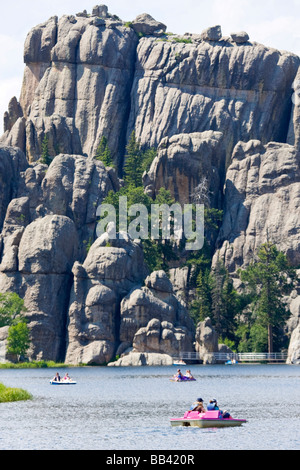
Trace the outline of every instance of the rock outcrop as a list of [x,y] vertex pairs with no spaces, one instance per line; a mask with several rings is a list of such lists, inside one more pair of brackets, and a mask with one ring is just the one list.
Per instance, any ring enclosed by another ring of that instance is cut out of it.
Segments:
[[223,260],[230,273],[235,273],[238,268],[247,266],[252,259],[256,249],[268,239],[277,245],[279,249],[286,253],[289,260],[295,266],[299,265],[300,257],[300,154],[294,147],[287,144],[271,143],[264,146],[260,141],[251,141],[247,143],[240,142],[235,148],[232,158],[232,162],[226,174],[226,179],[223,223],[219,235],[217,243],[220,247],[215,256]]
[[64,216],[54,215],[38,219],[27,226],[14,231],[12,235],[4,239],[0,269],[0,292],[6,292],[10,291],[17,292],[24,299],[27,310],[26,315],[31,336],[31,344],[30,357],[41,360],[48,359],[58,361],[64,358],[65,332],[67,317],[66,315],[72,281],[72,266],[77,257],[78,245],[77,231],[72,220]]
[[174,294],[173,287],[169,279],[164,271],[158,271],[153,273],[145,279],[145,286],[133,290],[123,299],[121,304],[120,345],[118,353],[121,353],[129,347],[133,346],[135,352],[157,352],[170,355],[175,355],[184,350],[188,352],[193,351],[193,323],[185,307]]
[[[276,50],[251,41],[247,32],[236,32],[224,38],[219,24],[208,28],[200,34],[177,35],[166,32],[167,26],[145,13],[126,23],[110,13],[105,5],[95,5],[91,15],[85,10],[74,15],[55,16],[32,29],[26,38],[24,50],[25,71],[20,99],[12,98],[4,117],[4,133],[0,140],[0,292],[15,291],[25,299],[32,341],[30,358],[61,360],[76,364],[109,363],[116,355],[122,355],[117,365],[169,363],[171,355],[183,350],[198,351],[204,356],[218,350],[216,336],[208,319],[195,332],[188,313],[190,268],[172,264],[169,279],[165,272],[148,273],[145,267],[141,243],[127,238],[110,241],[106,235],[95,241],[97,209],[110,190],[121,189],[126,146],[133,131],[142,148],[157,147],[157,156],[143,178],[146,193],[155,198],[161,187],[168,189],[177,201],[183,204],[192,202],[198,185],[205,179],[207,186],[207,207],[224,210],[223,222],[214,249],[216,258],[222,258],[232,277],[251,260],[256,249],[268,238],[284,251],[294,266],[300,265],[300,182],[299,57],[289,52]],[[290,300],[291,318],[286,328],[292,337],[289,353],[289,362],[297,362],[299,357],[298,290]],[[106,137],[117,171],[106,167],[94,158],[100,139]],[[48,152],[54,159],[49,167],[40,161],[45,136],[48,140]],[[7,330],[0,330],[0,357],[5,349]]]
[[209,131],[221,131],[224,135],[224,145],[229,163],[233,148],[240,141],[259,139],[264,144],[270,141],[286,142],[291,109],[292,84],[299,68],[299,58],[293,54],[277,51],[255,43],[238,44],[231,40],[221,39],[218,27],[215,34],[206,32],[201,41],[183,38],[176,41],[168,36],[165,41],[149,38],[141,38],[137,50],[137,58],[131,96],[131,109],[127,135],[135,130],[137,138],[146,146],[156,146],[166,137],[171,137],[177,134]]
[[205,178],[207,181],[207,190],[212,196],[210,204],[216,207],[220,204],[222,181],[224,182],[226,162],[226,154],[223,142],[223,135],[221,132],[207,131],[202,133],[182,134],[174,136],[170,138],[164,138],[159,145],[157,157],[154,160],[148,173],[144,175],[144,182],[145,190],[150,196],[155,198],[162,186],[170,191],[176,200],[182,204],[188,204],[193,202],[193,195],[200,182]]
[[202,322],[197,325],[196,333],[195,337],[196,341],[195,349],[199,354],[205,364],[214,362],[212,354],[218,352],[218,336],[215,330],[212,325],[211,318],[207,318]]
[[291,109],[292,86],[299,66],[299,58],[291,53],[278,51],[249,41],[247,33],[233,33],[231,38],[223,38],[220,26],[210,27],[201,34],[181,37],[165,33],[167,27],[147,14],[140,15],[130,23],[125,23],[108,13],[107,6],[94,7],[92,16],[85,12],[75,15],[65,15],[61,18],[54,17],[32,29],[26,39],[24,51],[25,70],[23,86],[19,103],[14,99],[6,116],[5,134],[1,141],[7,145],[19,145],[32,162],[39,158],[43,137],[48,134],[51,154],[63,153],[94,155],[101,136],[106,135],[115,161],[121,170],[125,145],[133,129],[143,146],[158,146],[164,137],[171,137],[176,134],[202,132],[210,130],[223,132],[228,162],[233,148],[241,140],[259,139],[265,144],[272,140],[285,142]]
[[145,276],[145,268],[142,249],[140,243],[133,242],[127,237],[123,240],[108,240],[106,233],[91,246],[87,257],[83,264],[75,263],[73,268],[74,280],[70,300],[67,347],[66,362],[76,364],[82,363],[89,364],[103,364],[111,361],[119,341],[120,305],[122,298],[138,284],[142,283]]
[[[100,19],[94,16],[65,16],[60,19],[54,17],[33,29],[28,35],[25,43],[24,60],[26,65],[20,103],[26,120],[22,122],[27,144],[21,150],[26,151],[29,161],[36,161],[41,153],[41,144],[45,135],[48,134],[51,156],[58,153],[94,155],[100,140],[104,134],[108,139],[113,153],[119,158],[125,144],[124,123],[128,117],[132,79],[134,71],[135,55],[138,38],[133,29],[124,26],[122,22],[110,18]],[[10,139],[8,128],[4,140]]]

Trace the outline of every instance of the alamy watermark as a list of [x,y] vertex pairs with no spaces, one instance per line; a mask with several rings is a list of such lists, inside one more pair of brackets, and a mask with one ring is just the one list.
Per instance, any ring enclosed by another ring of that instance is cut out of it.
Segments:
[[186,250],[199,250],[203,248],[204,242],[204,204],[184,204],[182,207],[178,202],[171,205],[163,204],[152,204],[150,213],[145,205],[141,204],[135,204],[128,207],[128,201],[126,195],[119,197],[119,204],[118,211],[112,204],[103,204],[98,207],[97,212],[97,217],[100,218],[96,231],[98,238],[107,232],[109,239],[125,238],[123,234],[126,233],[133,239],[137,239],[146,240],[150,238],[153,240],[172,240],[176,241],[185,240],[185,246]]

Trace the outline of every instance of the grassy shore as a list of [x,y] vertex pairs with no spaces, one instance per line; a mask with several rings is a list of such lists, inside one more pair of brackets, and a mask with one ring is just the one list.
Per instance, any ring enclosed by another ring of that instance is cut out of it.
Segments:
[[32,395],[28,392],[22,389],[15,388],[11,388],[7,387],[1,383],[0,384],[0,403],[14,402],[19,401],[23,401],[32,399]]
[[56,363],[52,361],[31,361],[33,362],[15,363],[6,363],[0,364],[0,369],[28,369],[47,368],[51,369],[62,368],[69,368],[74,366],[64,364],[62,363]]

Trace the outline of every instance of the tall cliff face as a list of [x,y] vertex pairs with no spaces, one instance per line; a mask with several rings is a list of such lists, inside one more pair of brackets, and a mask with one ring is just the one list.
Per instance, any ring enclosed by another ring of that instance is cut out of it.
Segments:
[[[107,13],[104,18],[99,18],[94,9],[94,15],[53,17],[46,22],[32,29],[26,40],[24,52],[25,69],[19,109],[16,102],[6,121],[5,144],[20,146],[31,162],[37,160],[41,153],[41,142],[46,132],[49,136],[52,154],[62,153],[94,155],[101,136],[106,135],[115,160],[121,168],[125,143],[133,129],[143,146],[157,146],[163,138],[183,133],[201,132],[210,130],[223,132],[227,162],[235,145],[241,140],[259,139],[264,143],[273,141],[285,142],[288,131],[291,108],[292,85],[299,66],[299,58],[291,53],[281,52],[244,39],[222,38],[221,32],[179,37],[163,34],[165,27],[155,34],[147,15],[129,26]],[[144,36],[139,40],[135,30]]]
[[[296,266],[300,263],[299,205],[299,104],[297,98],[300,58],[293,54],[279,51],[250,41],[246,32],[223,38],[220,27],[209,28],[200,35],[177,36],[165,33],[167,27],[144,13],[129,24],[110,14],[104,5],[99,5],[89,16],[86,12],[52,18],[31,30],[26,39],[24,51],[25,70],[20,100],[12,99],[4,118],[5,132],[0,141],[0,292],[14,290],[25,298],[32,336],[31,358],[94,362],[103,363],[128,347],[153,351],[154,343],[163,352],[180,350],[182,344],[192,348],[191,326],[186,308],[174,295],[178,286],[187,284],[178,265],[172,272],[173,286],[166,285],[162,290],[142,287],[148,275],[141,247],[128,238],[122,246],[112,246],[104,239],[94,241],[97,208],[110,190],[118,191],[121,184],[115,171],[93,159],[101,137],[106,137],[120,176],[123,168],[126,144],[133,130],[144,148],[157,147],[157,155],[143,179],[146,192],[154,197],[162,186],[169,189],[178,202],[191,203],[193,191],[203,179],[207,180],[211,206],[225,211],[215,250],[215,259],[221,256],[233,277],[238,268],[248,265],[254,251],[265,240],[266,232]],[[39,162],[44,135],[48,135],[50,155],[56,156],[49,168]],[[294,330],[299,322],[297,311],[292,323]],[[152,322],[153,304],[157,313],[154,328]],[[164,279],[164,273],[154,273],[154,279]],[[292,303],[298,305],[296,291]],[[155,340],[147,341],[150,332]]]

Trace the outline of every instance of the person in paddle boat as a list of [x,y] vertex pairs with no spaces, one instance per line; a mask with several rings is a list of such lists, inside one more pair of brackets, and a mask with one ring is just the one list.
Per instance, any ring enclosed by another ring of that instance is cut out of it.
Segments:
[[185,376],[186,378],[190,379],[194,379],[193,375],[192,375],[190,370],[187,370]]
[[177,380],[182,380],[183,378],[183,376],[180,369],[178,369],[176,374],[174,375],[174,379]]
[[52,381],[56,382],[60,382],[61,380],[61,378],[58,372],[57,372],[55,376]]
[[68,373],[66,373],[63,379],[63,381],[68,382],[72,381],[71,380],[71,378],[70,378]]
[[203,399],[199,397],[195,403],[194,402],[190,410],[191,411],[196,411],[200,413],[205,413],[206,411],[203,404]]
[[217,405],[217,400],[215,399],[211,400],[210,401],[208,407],[207,406],[208,411],[214,411],[219,410],[218,403]]

